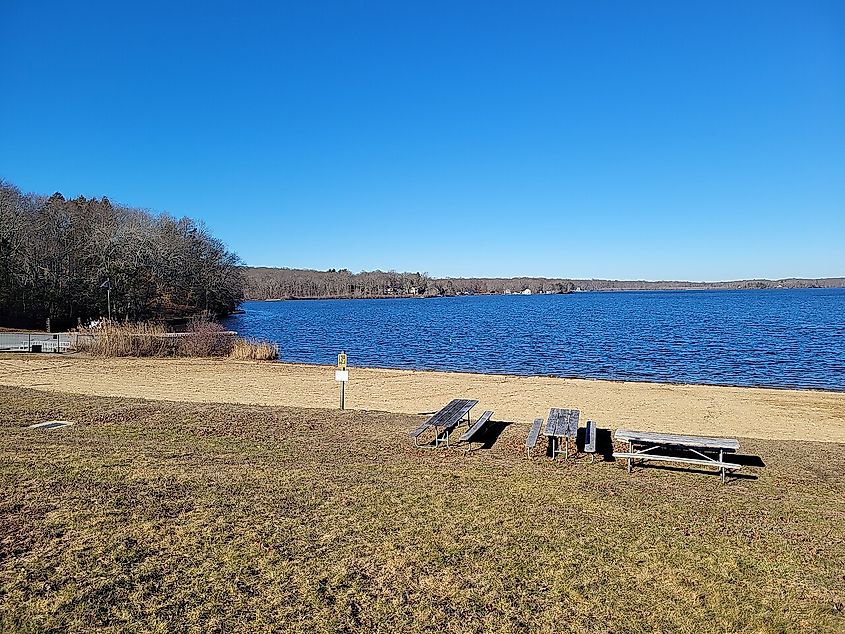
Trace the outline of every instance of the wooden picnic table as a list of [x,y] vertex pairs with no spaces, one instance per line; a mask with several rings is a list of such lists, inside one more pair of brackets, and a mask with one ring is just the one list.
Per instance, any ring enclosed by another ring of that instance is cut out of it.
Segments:
[[449,434],[466,415],[467,426],[470,422],[470,410],[478,404],[478,400],[460,399],[454,399],[409,434],[414,438],[415,446],[418,446],[418,438],[427,428],[433,428],[435,432],[435,448],[444,442],[448,447]]
[[[575,447],[579,424],[580,414],[580,410],[553,408],[550,409],[544,432],[544,435],[551,440],[552,454],[553,459],[559,454],[564,453],[566,459],[568,456],[569,440],[571,439]],[[565,451],[560,450],[561,440],[565,440]]]
[[[643,462],[651,460],[706,466],[713,466],[718,469],[722,482],[725,482],[726,470],[738,470],[742,466],[724,461],[724,453],[729,452],[736,452],[740,446],[738,440],[730,438],[709,437],[618,429],[615,434],[615,440],[628,443],[628,452],[614,452],[614,457],[627,459],[627,470],[631,473],[634,461],[639,459]],[[689,457],[674,455],[679,449],[696,457]]]

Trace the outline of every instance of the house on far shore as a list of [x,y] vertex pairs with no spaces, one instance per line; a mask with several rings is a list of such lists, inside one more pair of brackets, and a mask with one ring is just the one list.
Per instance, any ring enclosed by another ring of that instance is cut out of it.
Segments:
[[521,294],[526,295],[531,295],[532,293],[530,289],[528,288],[524,289]]

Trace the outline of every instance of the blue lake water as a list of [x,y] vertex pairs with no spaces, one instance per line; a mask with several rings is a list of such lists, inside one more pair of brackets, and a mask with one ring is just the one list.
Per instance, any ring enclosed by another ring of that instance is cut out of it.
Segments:
[[829,389],[845,391],[845,289],[804,289],[795,290],[578,293],[566,295],[472,296],[424,299],[360,300],[317,300],[244,303],[245,314],[229,317],[227,326],[245,336],[278,342],[282,361],[335,365],[338,351],[347,351],[350,367],[361,366],[647,381]]

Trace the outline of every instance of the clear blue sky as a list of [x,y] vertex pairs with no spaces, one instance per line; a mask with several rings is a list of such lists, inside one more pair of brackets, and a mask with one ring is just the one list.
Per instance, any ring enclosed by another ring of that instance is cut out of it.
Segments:
[[845,276],[845,3],[840,1],[752,2],[341,2],[47,2],[3,0],[0,10],[0,176],[29,192],[110,197],[113,201],[201,219],[249,264],[317,268],[420,270],[439,275],[586,277],[713,280],[752,277]]

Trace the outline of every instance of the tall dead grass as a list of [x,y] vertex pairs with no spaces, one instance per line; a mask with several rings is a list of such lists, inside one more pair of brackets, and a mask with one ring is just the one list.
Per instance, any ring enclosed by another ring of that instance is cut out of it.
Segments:
[[96,327],[80,329],[79,334],[84,336],[80,337],[78,346],[81,350],[96,356],[113,357],[154,357],[173,356],[170,352],[170,342],[166,336],[167,331],[164,325],[146,322],[132,323],[103,322]]
[[230,357],[239,360],[274,360],[278,358],[278,346],[270,342],[238,338],[234,341]]
[[205,319],[196,319],[189,323],[185,332],[176,333],[168,331],[163,325],[149,322],[125,323],[105,322],[94,328],[80,329],[79,349],[96,356],[109,357],[229,357],[242,360],[273,360],[278,358],[278,347],[270,342],[246,340],[235,336],[216,323]]

